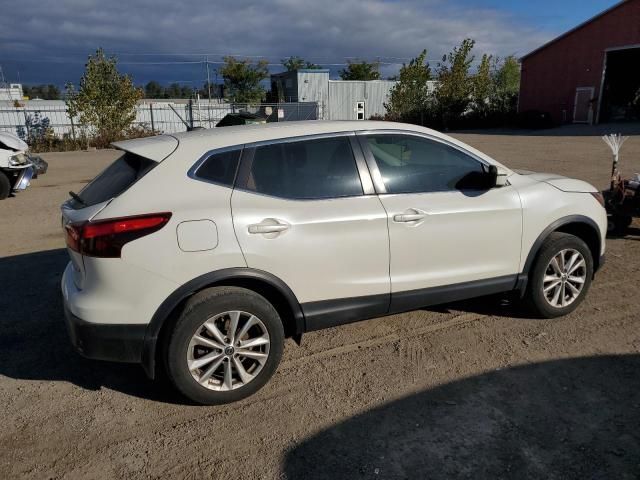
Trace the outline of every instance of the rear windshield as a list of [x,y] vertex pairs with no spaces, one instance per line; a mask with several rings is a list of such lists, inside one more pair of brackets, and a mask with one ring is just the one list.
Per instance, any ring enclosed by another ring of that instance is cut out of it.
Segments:
[[95,178],[83,189],[79,193],[82,203],[74,199],[70,201],[71,208],[78,209],[104,202],[118,196],[156,166],[158,162],[130,153],[125,153]]

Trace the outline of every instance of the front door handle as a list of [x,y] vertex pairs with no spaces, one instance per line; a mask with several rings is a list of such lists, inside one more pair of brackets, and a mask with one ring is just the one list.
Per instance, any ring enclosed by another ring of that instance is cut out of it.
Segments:
[[416,209],[409,209],[403,213],[394,215],[393,218],[394,222],[401,223],[406,223],[417,222],[424,219],[427,215],[427,213],[423,211]]
[[248,226],[248,232],[251,234],[278,234],[288,229],[289,225],[285,223],[271,218],[262,220],[259,224],[253,224]]

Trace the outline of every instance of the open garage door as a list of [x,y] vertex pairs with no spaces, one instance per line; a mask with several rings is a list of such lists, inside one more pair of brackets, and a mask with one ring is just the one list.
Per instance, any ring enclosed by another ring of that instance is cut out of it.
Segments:
[[604,80],[602,88],[598,122],[629,121],[640,121],[640,45],[622,48],[610,50],[606,52]]

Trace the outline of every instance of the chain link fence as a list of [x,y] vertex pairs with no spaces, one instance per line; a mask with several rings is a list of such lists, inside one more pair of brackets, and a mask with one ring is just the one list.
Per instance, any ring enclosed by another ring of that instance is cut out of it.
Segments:
[[[268,122],[323,119],[322,107],[316,102],[267,103],[257,104],[233,104],[218,102],[180,100],[170,101],[154,101],[146,100],[137,105],[134,126],[143,127],[157,133],[171,133],[180,132],[199,127],[214,128],[227,114],[242,113],[249,113]],[[66,136],[74,139],[84,128],[77,119],[69,116],[63,101],[25,101],[23,106],[15,106],[5,102],[0,102],[0,131],[6,131],[22,137],[28,133],[29,129],[47,127],[59,138]]]

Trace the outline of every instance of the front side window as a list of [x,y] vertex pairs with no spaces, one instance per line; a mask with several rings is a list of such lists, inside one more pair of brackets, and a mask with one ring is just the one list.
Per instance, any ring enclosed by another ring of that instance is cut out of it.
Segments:
[[366,141],[380,171],[387,193],[406,193],[437,192],[457,190],[473,189],[472,185],[477,184],[475,180],[485,172],[482,163],[457,149],[441,143],[418,137],[398,135],[371,135],[366,137]]
[[346,136],[294,142],[279,143],[256,147],[246,184],[248,190],[267,195],[291,199],[322,199],[363,195],[362,186],[349,140]]

